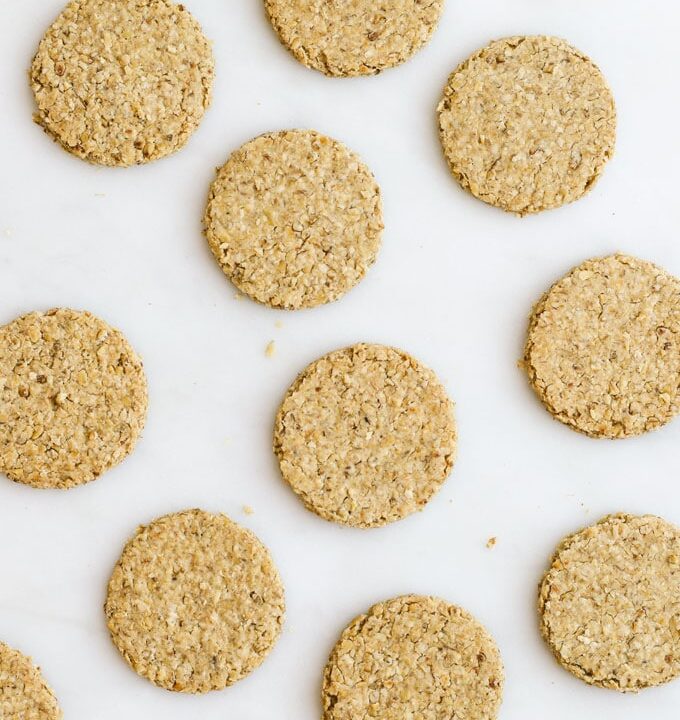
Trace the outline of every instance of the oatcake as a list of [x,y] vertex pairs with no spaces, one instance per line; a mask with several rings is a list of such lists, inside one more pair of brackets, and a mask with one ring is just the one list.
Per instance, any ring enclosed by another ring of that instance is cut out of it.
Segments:
[[523,363],[535,392],[554,417],[579,431],[594,437],[618,438],[641,434],[665,424],[676,415],[680,407],[680,281],[653,264],[623,254],[585,261],[554,284],[534,308],[529,327]]
[[0,470],[13,480],[41,488],[68,488],[88,482],[119,463],[133,450],[145,422],[147,406],[147,387],[142,362],[121,333],[90,313],[64,309],[54,309],[47,312],[29,313],[0,328]]
[[219,171],[211,189],[204,220],[205,233],[213,253],[224,272],[239,290],[256,300],[276,308],[295,309],[311,307],[336,300],[357,284],[375,260],[380,246],[383,224],[380,190],[372,174],[356,155],[339,142],[310,130],[291,130],[263,135],[247,143],[234,153]]
[[611,91],[598,68],[582,53],[558,38],[539,36],[518,36],[495,41],[471,56],[451,74],[438,109],[441,142],[452,173],[462,186],[483,201],[519,215],[555,208],[578,199],[594,185],[614,151],[616,131],[616,111]]
[[34,665],[30,658],[0,642],[0,719],[5,720],[61,720],[62,714],[54,694],[43,678],[39,668]]
[[30,78],[37,105],[36,121],[69,152],[93,163],[112,166],[127,166],[159,159],[181,148],[198,126],[210,102],[214,70],[212,50],[199,25],[184,6],[165,0],[71,0],[44,36],[32,64]]
[[343,633],[331,654],[324,674],[322,696],[324,720],[356,720],[360,718],[442,720],[461,718],[468,720],[495,720],[500,706],[504,679],[502,661],[494,641],[481,624],[465,611],[436,598],[410,595],[379,603],[353,621]]
[[359,527],[373,527],[387,524],[423,508],[447,478],[454,463],[456,448],[456,431],[452,403],[433,372],[402,351],[387,346],[360,344],[333,352],[312,363],[291,386],[279,410],[275,425],[274,446],[283,476],[309,509],[325,519]]
[[656,517],[620,514],[606,517],[598,523],[566,538],[558,547],[540,587],[539,604],[541,631],[559,663],[577,677],[590,684],[625,692],[633,692],[670,681],[680,675],[680,529]]
[[338,0],[334,2],[319,0],[265,0],[266,11],[283,45],[303,64],[331,76],[372,75],[405,62],[428,42],[438,23],[443,9],[443,0],[392,0],[388,3],[377,4],[371,0]]
[[223,515],[214,515],[197,509],[162,517],[138,529],[134,537],[127,543],[110,579],[105,609],[108,626],[114,643],[135,671],[165,689],[189,693],[201,693],[225,688],[246,676],[261,664],[278,639],[284,618],[284,593],[282,583],[268,551],[253,533],[239,526]]

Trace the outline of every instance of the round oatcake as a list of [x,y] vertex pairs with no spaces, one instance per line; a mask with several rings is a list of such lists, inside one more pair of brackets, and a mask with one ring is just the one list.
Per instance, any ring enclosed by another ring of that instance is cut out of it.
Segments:
[[590,436],[616,438],[638,435],[667,423],[680,409],[680,281],[654,264],[621,254],[587,261],[575,268],[549,290],[534,308],[530,322],[523,364],[538,396],[555,418]]
[[358,527],[376,527],[398,520],[424,507],[447,478],[454,463],[456,448],[456,431],[452,403],[433,372],[402,351],[387,346],[360,344],[325,355],[305,369],[288,391],[276,417],[274,446],[283,477],[311,511],[328,520]]
[[616,132],[616,110],[611,92],[599,69],[585,55],[558,38],[538,36],[517,36],[496,41],[475,53],[451,74],[438,109],[441,142],[452,173],[461,185],[481,200],[510,212],[523,215],[557,207],[580,198],[594,185],[614,151]]
[[349,76],[372,75],[405,62],[429,41],[439,21],[445,0],[392,0],[388,3],[376,3],[371,0],[311,0],[265,0],[266,11],[283,45],[303,64],[330,76]]
[[280,633],[284,616],[284,589],[268,551],[255,535],[224,516],[194,510],[165,516],[138,530],[126,546],[110,580],[105,608],[108,626],[114,643],[135,671],[165,689],[190,693],[203,693],[224,688],[240,680],[259,666],[272,649]]
[[598,523],[568,537],[559,545],[540,587],[539,604],[541,632],[560,664],[577,677],[590,684],[625,692],[633,692],[668,682],[680,675],[680,529],[657,517],[620,514],[606,517]]
[[53,692],[46,683],[39,670],[28,657],[0,642],[0,717],[4,720],[61,720],[62,714]]
[[461,718],[468,720],[495,720],[501,703],[504,675],[500,654],[494,641],[481,624],[465,611],[436,598],[410,595],[396,598],[375,605],[364,615],[357,617],[347,628],[331,653],[324,675],[322,692],[323,720],[356,720],[360,718],[442,720]]
[[336,300],[357,284],[375,260],[380,246],[383,224],[380,191],[374,177],[358,157],[339,142],[311,130],[290,130],[263,135],[247,143],[234,153],[220,170],[211,188],[204,220],[205,232],[213,253],[224,272],[240,290],[255,300],[277,308],[294,309],[311,307]]
[[162,158],[181,148],[198,126],[210,102],[214,68],[212,50],[199,25],[183,5],[166,0],[72,0],[43,37],[31,67],[30,80],[37,104],[36,121],[68,151],[93,163],[111,166],[128,166]]
[[40,488],[68,488],[88,482],[119,463],[132,451],[145,422],[147,406],[147,388],[142,363],[121,333],[89,313],[65,309],[54,309],[47,312],[34,312],[23,316],[0,328],[0,470],[13,480]]

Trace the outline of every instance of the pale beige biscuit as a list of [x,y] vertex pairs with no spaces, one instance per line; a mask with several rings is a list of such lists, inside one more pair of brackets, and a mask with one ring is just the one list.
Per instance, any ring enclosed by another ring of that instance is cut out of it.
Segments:
[[554,285],[535,306],[530,322],[523,363],[535,392],[554,417],[579,431],[594,437],[618,438],[637,435],[656,428],[670,421],[680,411],[680,280],[648,262],[620,254],[583,262]]
[[310,130],[290,130],[263,135],[247,143],[234,153],[219,171],[211,188],[204,220],[205,233],[211,248],[223,271],[241,291],[257,301],[279,308],[294,309],[311,307],[336,300],[357,284],[375,260],[380,246],[383,224],[380,190],[372,174],[356,155],[339,142]]
[[358,527],[376,527],[398,520],[424,507],[450,474],[455,458],[457,437],[452,403],[434,373],[404,352],[387,346],[360,344],[327,354],[306,368],[290,388],[278,412],[275,425],[274,446],[283,477],[311,511],[328,520]]
[[63,717],[54,694],[43,678],[39,668],[34,665],[30,658],[0,642],[0,719],[5,720],[59,720]]
[[185,8],[168,0],[72,0],[43,37],[31,67],[30,80],[37,104],[36,121],[68,151],[93,163],[112,166],[127,166],[159,159],[181,148],[198,126],[210,102],[214,70],[212,50],[199,25]]
[[13,480],[40,488],[68,488],[91,481],[123,460],[133,449],[144,425],[147,407],[147,385],[141,361],[122,334],[91,314],[67,309],[54,309],[47,312],[31,312],[0,328],[0,470]]
[[376,3],[372,0],[333,0],[265,0],[266,11],[283,45],[303,64],[330,76],[345,76],[372,75],[405,62],[429,41],[439,21],[445,0],[392,0],[386,3]]
[[367,613],[356,618],[343,633],[331,654],[324,674],[322,696],[324,720],[366,720],[373,717],[382,720],[402,720],[410,718],[421,720],[448,720],[455,718],[470,720],[495,720],[501,703],[504,675],[500,654],[494,641],[482,625],[464,610],[436,598],[411,595],[396,598],[375,605]]
[[438,109],[441,142],[452,173],[461,185],[481,200],[510,212],[524,215],[558,207],[581,197],[594,185],[614,151],[616,132],[616,111],[612,94],[602,74],[588,57],[558,38],[539,36],[518,36],[495,41],[471,56],[451,74]]
[[190,693],[201,693],[225,688],[246,676],[261,664],[272,649],[281,631],[285,609],[283,585],[269,552],[253,533],[239,526],[225,516],[192,510],[162,517],[139,529],[126,546],[109,582],[105,611],[112,639],[131,667],[139,674],[165,689]]
[[606,517],[598,523],[568,537],[559,545],[540,587],[539,602],[541,632],[560,664],[577,677],[590,684],[625,692],[633,692],[670,681],[680,675],[680,529],[657,517],[620,514]]

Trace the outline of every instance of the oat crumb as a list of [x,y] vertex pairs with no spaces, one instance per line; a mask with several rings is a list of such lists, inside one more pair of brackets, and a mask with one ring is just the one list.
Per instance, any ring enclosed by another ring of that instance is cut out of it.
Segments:
[[497,541],[497,537],[490,537],[486,544],[486,548],[489,549],[493,549],[496,545]]
[[276,346],[274,341],[270,341],[267,345],[265,349],[265,353],[266,357],[271,358],[275,357],[276,351]]
[[248,505],[243,505],[242,510],[244,514],[249,516],[254,514],[254,511],[252,507]]

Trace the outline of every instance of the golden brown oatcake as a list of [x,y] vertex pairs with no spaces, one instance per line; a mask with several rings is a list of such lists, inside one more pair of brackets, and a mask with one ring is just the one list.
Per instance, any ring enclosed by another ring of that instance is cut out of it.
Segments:
[[652,263],[623,255],[615,255],[584,262],[555,284],[535,306],[530,322],[523,364],[536,393],[554,417],[579,431],[594,437],[617,438],[638,435],[667,423],[680,410],[680,281]]
[[140,527],[126,546],[110,580],[105,609],[108,625],[113,641],[134,670],[160,687],[175,691],[201,693],[225,688],[246,676],[261,664],[280,635],[285,610],[283,585],[268,551],[253,533],[239,526],[223,515],[214,515],[196,509],[161,517],[145,527]]
[[450,720],[454,717],[469,720],[495,720],[501,703],[504,673],[499,652],[493,640],[481,624],[465,611],[436,598],[410,595],[396,598],[373,606],[366,615],[358,616],[344,632],[332,652],[325,670],[322,690],[323,720],[367,720],[374,717],[383,720],[402,720],[407,717],[422,720]]
[[289,389],[276,417],[274,446],[283,477],[311,511],[328,520],[359,527],[376,527],[398,520],[424,507],[447,478],[454,463],[456,448],[456,431],[452,403],[433,372],[402,351],[381,345],[358,344],[326,355],[306,368]]
[[13,480],[41,488],[68,488],[88,482],[119,463],[132,451],[144,425],[147,407],[147,388],[142,362],[121,333],[89,313],[65,309],[54,309],[47,312],[34,312],[23,316],[0,328],[0,470]]
[[443,9],[443,0],[392,0],[386,3],[376,3],[371,0],[265,0],[266,11],[282,43],[302,64],[331,76],[371,75],[405,62],[428,42],[438,23]]
[[680,675],[680,529],[656,517],[619,514],[606,517],[598,523],[566,538],[558,547],[540,587],[539,602],[541,632],[561,666],[587,683],[624,692],[633,692],[670,681]]
[[380,190],[373,176],[359,158],[339,142],[311,130],[291,130],[263,135],[247,143],[234,153],[220,170],[211,188],[204,220],[205,232],[211,248],[223,271],[241,291],[258,301],[277,308],[294,309],[310,307],[336,300],[357,284],[375,260],[379,249],[383,226]]
[[30,658],[0,642],[0,719],[5,720],[61,720],[62,714],[55,696]]
[[199,25],[185,8],[168,0],[72,0],[42,38],[29,75],[38,108],[34,119],[68,151],[93,163],[112,166],[127,166],[159,159],[181,148],[199,124],[210,102],[214,68],[212,50]]
[[507,38],[493,42],[462,63],[450,76],[438,109],[441,142],[452,173],[461,185],[481,200],[507,211],[523,215],[557,207],[578,199],[593,186],[614,150],[616,131],[616,111],[611,91],[599,70],[585,55],[558,38],[537,36]]

